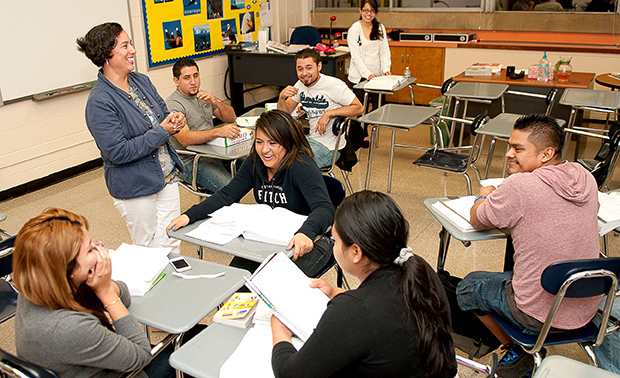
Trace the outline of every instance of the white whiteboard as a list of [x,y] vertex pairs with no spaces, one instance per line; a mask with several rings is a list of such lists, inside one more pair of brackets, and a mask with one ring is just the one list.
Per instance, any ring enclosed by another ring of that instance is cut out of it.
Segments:
[[96,80],[97,68],[84,54],[77,51],[76,39],[85,35],[92,27],[105,22],[116,22],[122,25],[124,30],[131,36],[130,20],[127,0],[30,0],[26,1],[0,0],[0,24],[4,28],[3,36],[0,40],[0,90],[4,101],[10,100]]

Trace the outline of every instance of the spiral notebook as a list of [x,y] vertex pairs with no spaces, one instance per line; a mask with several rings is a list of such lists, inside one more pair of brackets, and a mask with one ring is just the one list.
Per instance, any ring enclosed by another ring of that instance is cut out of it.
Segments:
[[278,252],[267,257],[252,275],[248,278],[244,277],[247,287],[259,297],[271,310],[274,315],[279,319],[304,342],[310,337],[327,307],[329,299],[319,288],[309,288],[310,279],[282,252]]

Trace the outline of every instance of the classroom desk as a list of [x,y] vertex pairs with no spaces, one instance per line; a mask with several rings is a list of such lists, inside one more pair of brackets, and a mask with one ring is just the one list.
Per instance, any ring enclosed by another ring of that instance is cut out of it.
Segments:
[[[189,257],[185,257],[193,268],[184,274],[192,275],[225,272],[225,276],[212,279],[184,279],[171,275],[174,271],[169,263],[163,271],[168,274],[150,291],[142,297],[132,295],[132,302],[128,309],[131,314],[142,324],[159,329],[172,334],[179,334],[185,332],[191,328],[222,303],[239,288],[244,285],[243,276],[250,275],[248,271],[218,264]],[[177,254],[170,254],[170,258],[181,256]]]
[[407,131],[430,119],[435,132],[440,134],[439,140],[444,141],[440,131],[437,125],[437,118],[436,116],[440,109],[420,106],[396,104],[387,104],[359,118],[359,122],[373,125],[370,137],[368,163],[365,184],[365,190],[369,185],[373,154],[375,147],[375,141],[377,137],[377,127],[382,127],[392,130],[388,177],[388,187],[387,192],[391,192],[391,186],[394,148],[396,147],[420,150],[428,150],[428,148],[395,144],[395,131]]
[[613,92],[620,89],[620,79],[618,79],[614,77],[612,77],[610,73],[604,73],[606,74],[601,74],[596,76],[595,78],[595,82],[600,85],[603,86],[610,88]]
[[[236,349],[249,329],[242,329],[230,326],[214,323],[194,337],[171,355],[170,359],[170,363],[172,367],[183,372],[199,378],[218,378],[221,367]],[[246,367],[250,372],[252,367]]]
[[[534,93],[545,94],[554,86],[558,89],[556,99],[561,97],[566,88],[572,88],[589,89],[593,88],[595,73],[576,72],[572,72],[567,82],[559,82],[556,77],[553,82],[547,82],[545,83],[534,80],[527,79],[527,72],[524,78],[514,80],[506,76],[506,70],[502,68],[502,71],[498,74],[482,77],[471,77],[465,76],[464,72],[452,78],[456,82],[476,82],[485,83],[508,84],[511,90]],[[521,114],[539,113],[544,114],[546,109],[546,104],[539,99],[520,96],[506,96],[505,101],[506,111]],[[550,114],[553,118],[568,120],[570,116],[570,108],[559,106],[555,106]],[[489,110],[489,116],[494,117],[500,113],[501,109],[498,104],[492,104]],[[484,108],[476,104],[471,104],[475,114],[479,114]]]
[[[233,51],[226,51],[228,58],[231,105],[237,114],[243,113],[244,107],[244,93],[243,84],[273,85],[283,87],[294,84],[298,79],[296,72],[294,54],[262,53],[237,50]],[[347,78],[345,70],[346,62],[350,57],[349,52],[338,52],[333,55],[321,55],[322,66],[321,73],[339,78],[346,82]]]
[[379,95],[378,100],[378,107],[382,107],[382,95],[393,95],[397,92],[407,87],[410,89],[411,103],[413,105],[415,105],[414,99],[414,95],[412,85],[416,82],[417,78],[409,77],[404,80],[401,84],[391,90],[382,90],[366,88],[370,81],[363,81],[355,85],[352,89],[359,89],[364,90],[365,94],[363,104],[365,114],[367,107],[367,99],[369,93],[375,93]]
[[199,259],[202,259],[202,250],[204,247],[233,255],[257,262],[262,262],[270,254],[283,251],[290,257],[294,255],[294,247],[290,251],[286,251],[286,246],[265,243],[246,239],[241,236],[234,239],[227,244],[221,245],[186,236],[187,233],[193,230],[208,219],[204,219],[188,225],[175,231],[171,231],[167,234],[171,237],[197,245],[199,248]]
[[595,378],[618,378],[620,375],[589,365],[577,361],[563,356],[553,355],[543,359],[541,365],[536,371],[533,378],[580,378],[584,377]]
[[[236,173],[236,163],[237,159],[247,156],[250,152],[254,142],[253,140],[249,140],[227,147],[216,146],[207,144],[195,145],[190,145],[185,148],[188,150],[197,153],[194,162],[201,157],[208,157],[225,160],[230,160],[230,167],[232,178]],[[192,177],[196,177],[198,165],[194,163],[193,167],[194,171]]]
[[457,228],[456,226],[440,213],[435,210],[432,206],[434,203],[443,200],[448,200],[448,197],[442,197],[440,198],[430,198],[423,201],[424,205],[430,212],[440,223],[442,228],[439,234],[440,242],[438,254],[437,270],[438,272],[444,270],[446,258],[451,237],[463,242],[466,247],[468,247],[472,241],[477,241],[499,239],[507,238],[507,232],[499,229],[492,229],[470,232],[464,232]]

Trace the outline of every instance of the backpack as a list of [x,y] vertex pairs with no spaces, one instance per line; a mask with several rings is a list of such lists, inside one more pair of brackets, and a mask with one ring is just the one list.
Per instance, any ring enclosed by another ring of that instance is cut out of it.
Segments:
[[495,350],[500,346],[500,342],[493,334],[479,319],[473,311],[463,311],[459,308],[456,297],[456,290],[457,284],[463,279],[451,276],[449,272],[441,269],[438,274],[447,296],[451,311],[452,325],[452,334],[454,346],[467,354],[469,359],[475,358],[479,358]]

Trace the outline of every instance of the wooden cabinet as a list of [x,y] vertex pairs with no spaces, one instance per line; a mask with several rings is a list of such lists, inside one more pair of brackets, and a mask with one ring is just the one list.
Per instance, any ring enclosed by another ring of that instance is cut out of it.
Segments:
[[[392,74],[399,75],[403,74],[405,67],[409,67],[411,72],[411,76],[416,78],[418,83],[429,84],[441,86],[443,82],[444,70],[445,48],[441,47],[411,47],[393,46],[390,48],[392,65],[391,70]],[[437,89],[423,88],[413,86],[416,105],[427,105],[432,100],[441,96],[441,91]],[[408,89],[404,89],[394,95],[386,96],[386,101],[402,103],[410,103],[410,93]]]

